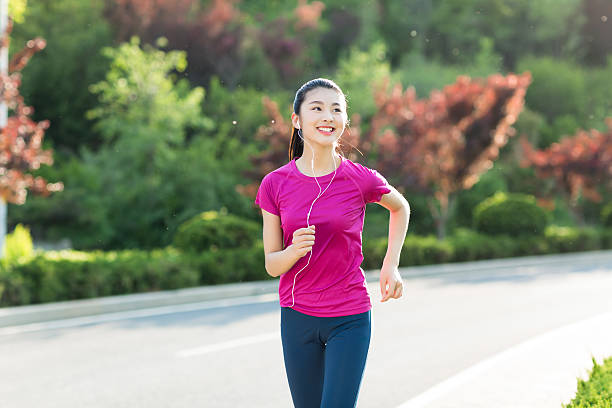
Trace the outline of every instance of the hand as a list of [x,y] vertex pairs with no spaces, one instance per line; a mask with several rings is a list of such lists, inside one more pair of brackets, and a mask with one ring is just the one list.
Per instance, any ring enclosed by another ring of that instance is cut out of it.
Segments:
[[316,226],[312,225],[308,228],[301,228],[296,230],[293,234],[292,242],[291,246],[296,255],[301,258],[311,251],[315,241],[315,227]]
[[397,267],[393,266],[388,266],[384,265],[381,269],[380,281],[381,295],[382,297],[381,302],[384,302],[391,298],[399,299],[402,295],[403,289],[403,282],[400,274]]

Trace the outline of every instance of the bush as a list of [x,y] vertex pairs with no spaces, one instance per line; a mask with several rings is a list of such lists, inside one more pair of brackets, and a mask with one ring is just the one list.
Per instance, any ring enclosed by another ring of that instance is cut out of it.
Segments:
[[435,236],[431,235],[424,237],[418,237],[413,235],[409,235],[404,242],[400,256],[400,265],[404,266],[413,265],[423,265],[450,262],[453,256],[453,250],[451,245],[446,241],[439,241]]
[[253,247],[256,241],[261,235],[261,228],[258,223],[235,216],[223,211],[219,212],[215,211],[206,211],[192,218],[179,226],[174,238],[174,246],[182,250],[189,252],[198,252],[219,249],[242,248],[249,248]]
[[604,232],[600,233],[596,229],[590,228],[584,228],[580,229],[570,227],[550,226],[545,229],[544,237],[551,253],[558,253],[578,251],[598,250],[602,248],[602,242],[604,238]]
[[448,240],[453,250],[453,261],[457,261],[462,262],[483,259],[499,258],[512,256],[514,252],[514,240],[506,235],[492,237],[464,228],[458,228]]
[[601,248],[604,249],[612,249],[612,228],[606,228],[602,230],[601,235]]
[[612,227],[612,203],[610,203],[603,207],[601,214],[602,221],[602,225],[605,227]]
[[612,408],[612,357],[605,359],[602,365],[597,364],[595,358],[592,358],[593,364],[593,368],[590,373],[589,381],[578,380],[577,392],[575,398],[568,404],[562,406],[565,408]]
[[68,250],[47,252],[34,256],[30,261],[18,264],[8,269],[3,269],[0,275],[0,288],[4,289],[0,294],[0,306],[9,306],[88,298],[104,296],[174,289],[198,285],[199,272],[193,269],[177,249],[169,248],[150,251],[135,250],[106,252],[99,251],[87,252]]
[[189,253],[185,254],[185,261],[190,268],[197,271],[198,275],[198,281],[200,285],[209,285],[247,281],[252,281],[268,279],[274,279],[265,271],[265,256],[263,246],[263,242],[259,239],[252,248],[236,248],[220,250],[215,249],[198,254],[194,253]]
[[29,229],[20,224],[18,224],[12,233],[6,235],[3,251],[3,257],[1,261],[3,267],[8,267],[11,265],[30,258],[33,254],[33,244]]
[[[405,267],[415,265],[422,265],[449,262],[452,260],[453,252],[451,245],[445,241],[439,241],[433,236],[422,237],[409,234],[404,242],[400,256],[400,266]],[[364,261],[361,266],[365,269],[379,269],[382,265],[387,250],[388,238],[379,238],[365,241],[364,239],[363,246]]]
[[514,236],[521,235],[541,235],[544,231],[548,222],[548,215],[542,208],[537,205],[534,197],[521,194],[514,194],[498,193],[493,196],[485,200],[476,206],[474,213],[474,225],[477,231],[493,235],[506,234]]

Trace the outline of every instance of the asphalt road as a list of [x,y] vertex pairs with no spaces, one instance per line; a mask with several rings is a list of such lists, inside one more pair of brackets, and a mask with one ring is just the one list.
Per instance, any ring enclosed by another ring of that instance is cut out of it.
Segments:
[[[180,311],[141,318],[127,318],[104,322],[90,322],[79,326],[0,335],[0,404],[1,408],[42,407],[222,407],[291,407],[292,403],[284,369],[279,329],[280,313],[277,298],[263,295],[263,300],[239,305],[210,307],[202,310]],[[556,329],[612,310],[612,255],[605,257],[545,265],[464,272],[434,277],[405,279],[404,297],[381,304],[378,283],[368,285],[374,306],[372,312],[373,331],[369,355],[359,398],[359,407],[397,407],[453,376],[518,344]]]

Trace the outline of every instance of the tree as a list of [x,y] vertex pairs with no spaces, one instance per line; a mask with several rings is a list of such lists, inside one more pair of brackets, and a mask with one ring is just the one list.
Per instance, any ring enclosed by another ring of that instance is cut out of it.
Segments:
[[595,202],[602,202],[602,197],[598,188],[606,184],[610,187],[612,178],[612,118],[608,118],[607,123],[608,130],[604,133],[594,129],[588,131],[582,130],[577,131],[575,135],[566,137],[546,149],[536,151],[524,136],[520,139],[523,150],[523,159],[521,163],[523,167],[532,166],[539,178],[552,180],[554,184],[554,191],[559,193],[564,197],[575,220],[579,225],[584,225],[584,219],[579,204],[580,196]]
[[153,44],[161,35],[168,39],[168,49],[181,50],[187,52],[188,70],[184,73],[194,85],[206,86],[213,75],[218,76],[225,84],[234,87],[243,65],[239,53],[243,35],[239,12],[234,6],[235,0],[213,0],[205,8],[199,0],[115,0],[107,2],[105,15],[115,29],[116,41],[125,42],[135,35],[145,44]]
[[[185,154],[185,141],[188,131],[196,132],[210,124],[210,119],[201,115],[201,102],[204,96],[204,89],[198,87],[190,90],[188,80],[178,80],[172,71],[183,72],[186,67],[186,54],[181,51],[164,52],[149,45],[141,48],[139,39],[135,37],[129,43],[125,43],[116,48],[104,48],[104,55],[111,59],[111,67],[105,80],[92,86],[92,90],[99,98],[99,105],[88,113],[88,117],[96,121],[95,127],[105,139],[104,145],[96,153],[83,150],[83,161],[99,175],[96,190],[88,192],[102,201],[108,218],[97,220],[111,226],[110,234],[97,247],[110,248],[151,248],[167,245],[177,224],[195,213],[184,214],[185,204],[191,194],[200,194],[199,191],[176,191],[187,187],[184,183],[194,186],[193,171],[203,164]],[[91,247],[96,243],[89,241],[80,244]],[[187,162],[194,170],[188,169]],[[164,46],[163,38],[159,45]],[[84,188],[89,186],[74,186]]]
[[[45,130],[49,127],[49,121],[35,122],[29,118],[34,109],[25,105],[22,96],[18,93],[21,82],[20,72],[33,54],[44,48],[46,44],[43,39],[39,38],[29,41],[23,49],[13,57],[7,67],[7,58],[12,22],[7,16],[6,2],[2,2],[2,7],[0,11],[1,25],[0,30],[1,34],[2,64],[0,75],[0,100],[1,104],[0,117],[0,251],[3,251],[6,228],[6,203],[25,204],[28,189],[35,194],[46,196],[55,191],[63,190],[63,183],[48,183],[43,177],[36,177],[29,172],[39,169],[41,164],[51,165],[53,161],[51,150],[42,150],[42,142]],[[12,115],[7,118],[7,110],[12,111]]]
[[514,133],[512,126],[524,106],[524,96],[531,79],[529,72],[519,75],[491,75],[485,80],[460,76],[455,83],[445,87],[440,91],[433,91],[428,99],[418,100],[413,86],[403,92],[399,83],[388,93],[388,83],[380,88],[376,95],[378,111],[372,119],[370,132],[367,138],[377,149],[378,159],[376,166],[389,178],[393,178],[400,190],[420,190],[429,196],[428,205],[436,224],[438,236],[441,240],[445,236],[446,225],[458,190],[471,188],[483,173],[490,169],[500,150]]
[[[19,47],[30,39],[39,36],[44,37],[48,45],[32,59],[22,72],[23,83],[21,93],[27,103],[37,107],[31,118],[38,121],[48,119],[52,124],[47,131],[45,137],[46,143],[53,146],[56,155],[64,157],[78,154],[80,146],[87,146],[93,149],[97,148],[102,140],[98,132],[92,131],[93,123],[85,118],[85,113],[96,105],[96,98],[89,90],[89,86],[102,80],[108,68],[108,61],[100,54],[103,47],[112,45],[112,38],[109,24],[104,20],[102,12],[106,0],[30,0],[23,17],[23,22],[16,24],[11,35],[13,44]],[[13,46],[10,54],[20,51]]]
[[605,65],[609,55],[612,54],[612,43],[609,38],[612,38],[612,3],[608,0],[582,0],[581,9],[587,21],[582,28],[582,41],[581,48],[585,50],[585,54],[584,58],[587,63],[595,65]]

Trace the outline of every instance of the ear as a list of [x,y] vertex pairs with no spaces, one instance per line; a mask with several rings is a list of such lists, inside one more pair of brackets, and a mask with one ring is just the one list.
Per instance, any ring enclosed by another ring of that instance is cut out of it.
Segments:
[[299,120],[298,114],[292,113],[292,123],[295,129],[300,129]]

